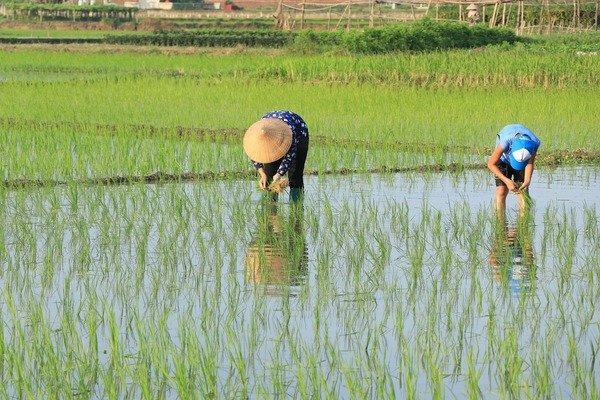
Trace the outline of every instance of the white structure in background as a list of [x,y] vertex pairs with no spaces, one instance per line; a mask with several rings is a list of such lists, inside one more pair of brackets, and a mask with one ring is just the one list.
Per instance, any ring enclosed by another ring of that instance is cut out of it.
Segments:
[[172,9],[173,3],[169,1],[165,1],[161,2],[158,0],[133,0],[129,1],[125,1],[123,5],[126,7],[133,7],[141,9],[149,9],[168,10]]
[[95,0],[78,0],[78,4],[79,6],[86,5],[93,5],[95,4]]
[[165,7],[161,7],[159,0],[139,0],[138,3],[138,7],[141,9],[158,9],[163,8]]

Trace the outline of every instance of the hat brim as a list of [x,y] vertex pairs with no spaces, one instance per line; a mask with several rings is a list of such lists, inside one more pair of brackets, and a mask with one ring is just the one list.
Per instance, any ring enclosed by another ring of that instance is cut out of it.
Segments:
[[[534,155],[537,148],[535,145],[535,143],[527,139],[523,139],[519,138],[513,142],[510,153],[508,157],[510,166],[514,169],[520,171],[524,169]],[[529,156],[526,160],[518,161],[514,156],[515,152],[518,152],[525,149],[528,154],[529,152]]]
[[509,157],[509,163],[512,169],[520,171],[524,169],[528,163],[530,161],[528,160],[521,162],[516,160],[512,154],[510,154]]
[[292,141],[292,131],[288,124],[277,118],[263,118],[250,126],[245,133],[243,141],[243,147],[245,152],[251,160],[261,163],[269,163],[281,159],[288,152],[291,147]]

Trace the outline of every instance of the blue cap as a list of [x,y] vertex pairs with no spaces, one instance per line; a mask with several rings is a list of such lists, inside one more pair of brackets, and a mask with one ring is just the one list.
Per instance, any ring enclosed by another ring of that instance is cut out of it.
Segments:
[[510,151],[509,158],[509,162],[512,168],[516,170],[523,170],[529,161],[529,160],[535,153],[537,149],[538,145],[536,142],[532,141],[527,138],[518,138],[513,141]]

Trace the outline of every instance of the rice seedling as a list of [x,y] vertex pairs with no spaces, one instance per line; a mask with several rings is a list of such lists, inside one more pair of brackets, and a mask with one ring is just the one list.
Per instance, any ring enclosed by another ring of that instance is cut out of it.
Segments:
[[[248,163],[239,148],[239,135],[249,122],[266,109],[276,107],[268,94],[274,86],[284,88],[278,103],[303,110],[317,139],[326,145],[314,147],[313,167],[318,171],[349,169],[367,170],[425,165],[436,167],[483,161],[482,155],[487,147],[478,139],[480,134],[488,131],[491,143],[496,129],[507,120],[515,119],[537,121],[533,126],[543,134],[549,148],[567,149],[574,142],[595,150],[596,105],[588,100],[595,96],[595,88],[563,89],[553,92],[536,88],[524,92],[519,89],[473,89],[466,91],[440,88],[434,91],[382,84],[367,86],[363,84],[332,85],[327,83],[305,86],[304,81],[283,83],[279,81],[230,78],[220,73],[214,82],[201,78],[213,71],[253,69],[264,63],[264,57],[202,56],[168,58],[160,55],[148,55],[134,60],[131,55],[108,55],[90,54],[79,57],[17,52],[6,62],[15,69],[42,71],[39,83],[12,81],[2,87],[3,99],[11,99],[2,116],[3,128],[3,176],[5,180],[54,181],[96,179],[129,179],[142,176],[159,177],[163,174],[248,171]],[[307,62],[306,70],[340,68],[358,68],[365,71],[382,70],[387,75],[405,61],[403,57],[332,60],[295,58],[288,62],[294,68]],[[63,69],[66,74],[79,69],[89,74],[89,79],[61,82],[43,82],[45,72]],[[162,71],[172,63],[188,66],[193,73],[177,77],[149,74],[148,71]],[[522,98],[528,109],[515,110],[512,100],[516,96]],[[539,116],[561,112],[552,123],[539,120]],[[229,110],[231,104],[238,104],[235,111],[241,118],[231,118],[231,113],[210,110]],[[495,120],[473,119],[472,115],[489,114],[492,109]],[[458,148],[449,150],[447,146],[471,146],[469,153]],[[577,137],[567,127],[578,125]],[[445,59],[439,66],[452,69]],[[409,57],[411,66],[420,59]],[[431,110],[436,110],[436,119],[431,119]],[[335,145],[340,140],[351,146]],[[364,104],[358,111],[353,104]]]
[[[595,311],[598,292],[597,217],[597,168],[537,168],[530,219],[516,224],[516,234],[497,223],[491,204],[491,179],[487,171],[464,167],[472,162],[482,164],[497,127],[509,119],[531,120],[544,133],[546,148],[563,150],[574,143],[597,151],[597,89],[591,83],[595,66],[589,61],[527,56],[523,62],[548,66],[560,61],[552,72],[577,87],[548,91],[535,64],[514,76],[516,64],[497,64],[497,52],[477,58],[469,75],[460,66],[473,54],[349,58],[345,57],[242,56],[86,55],[78,56],[28,52],[0,55],[2,71],[15,70],[0,88],[2,173],[0,199],[0,281],[2,288],[0,343],[0,394],[5,397],[163,398],[384,397],[424,398],[467,397],[559,397],[565,393],[587,398],[595,396],[598,346]],[[300,208],[280,198],[275,215],[264,208],[263,197],[252,182],[256,175],[239,145],[244,127],[265,110],[282,103],[304,111],[311,129],[310,176],[305,177],[308,195]],[[291,83],[269,75],[283,59],[283,76],[294,75]],[[368,76],[377,86],[356,83]],[[249,266],[248,255],[255,255],[256,270]],[[512,90],[512,83],[532,86]],[[517,221],[511,209],[506,220]],[[26,75],[38,70],[35,81]]]
[[268,190],[279,194],[283,192],[285,188],[289,186],[289,182],[287,178],[282,178],[277,181],[273,182],[269,185]]

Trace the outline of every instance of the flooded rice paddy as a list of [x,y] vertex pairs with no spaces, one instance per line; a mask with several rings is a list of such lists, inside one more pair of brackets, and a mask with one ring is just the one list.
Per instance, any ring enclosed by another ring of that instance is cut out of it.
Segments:
[[507,226],[497,226],[492,206],[493,180],[488,172],[330,175],[306,177],[306,198],[303,204],[290,204],[285,193],[275,205],[265,201],[252,181],[209,181],[149,185],[97,186],[74,185],[0,191],[1,212],[0,243],[0,307],[3,317],[0,347],[6,361],[0,374],[2,397],[165,398],[592,398],[598,397],[600,327],[596,309],[600,298],[599,213],[600,203],[600,171],[596,166],[536,170],[530,192],[535,203],[529,218],[519,219],[514,197],[508,197]]

